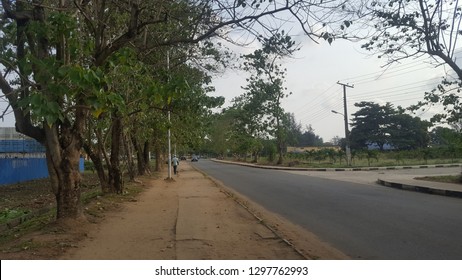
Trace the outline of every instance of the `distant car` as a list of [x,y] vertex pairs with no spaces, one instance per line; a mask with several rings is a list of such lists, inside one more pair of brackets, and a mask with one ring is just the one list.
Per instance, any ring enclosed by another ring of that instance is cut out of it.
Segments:
[[196,162],[200,159],[195,155],[193,155],[191,160],[192,162]]
[[186,157],[185,156],[181,156],[180,159],[181,160],[186,160]]

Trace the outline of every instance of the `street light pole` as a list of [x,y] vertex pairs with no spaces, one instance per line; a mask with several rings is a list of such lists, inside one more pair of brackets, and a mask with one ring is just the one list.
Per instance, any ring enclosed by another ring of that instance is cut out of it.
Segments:
[[[170,111],[170,106],[168,103],[167,108],[168,106],[168,112],[167,110],[168,116],[168,131],[167,135],[168,141],[168,178],[169,180],[172,179],[171,164],[172,157],[171,156],[171,132],[170,128],[171,124]],[[167,68],[168,72],[170,68],[170,63],[169,50],[167,50]]]
[[344,98],[343,97],[344,106],[344,112],[343,116],[344,116],[345,136],[345,143],[346,141],[345,149],[347,160],[347,165],[351,167],[351,158],[350,141],[348,123],[347,103],[346,94],[346,87],[348,87],[353,88],[354,86],[338,82],[336,83],[342,86],[343,86],[343,92]]

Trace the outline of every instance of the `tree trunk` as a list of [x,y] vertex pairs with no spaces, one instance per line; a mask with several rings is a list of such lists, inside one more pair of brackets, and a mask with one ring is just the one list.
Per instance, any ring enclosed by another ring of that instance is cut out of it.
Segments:
[[254,158],[252,162],[254,163],[258,163],[258,157],[259,153],[256,151],[254,153]]
[[108,167],[109,177],[109,184],[110,192],[115,193],[123,193],[123,185],[122,174],[120,168],[120,152],[122,124],[121,118],[117,116],[117,113],[114,113],[112,120],[111,145],[110,166]]
[[145,173],[149,174],[151,173],[150,164],[150,141],[145,141],[143,151],[143,155],[144,167]]
[[91,146],[87,143],[84,144],[84,149],[92,161],[100,182],[102,192],[104,193],[108,193],[109,191],[109,185],[108,178],[104,169],[104,167],[101,152],[97,153],[93,152]]
[[137,158],[138,175],[142,176],[143,175],[150,174],[150,164],[149,166],[150,158],[149,152],[150,148],[150,142],[146,140],[142,146],[136,138],[137,137],[132,137],[132,142],[136,152]]
[[123,138],[124,140],[124,145],[126,154],[127,162],[128,173],[130,181],[135,181],[136,173],[135,168],[135,164],[133,158],[133,151],[132,146],[130,142],[129,138],[130,137],[125,135]]
[[163,169],[162,167],[163,161],[161,155],[161,150],[159,145],[157,144],[155,148],[155,154],[156,160],[155,167],[155,171],[159,172]]
[[137,157],[137,161],[138,175],[143,176],[141,175],[145,175],[145,170],[144,163],[143,152],[141,147],[137,139],[136,140],[136,136],[132,136],[132,143],[134,147],[136,154]]
[[284,160],[283,154],[283,150],[282,147],[278,147],[278,151],[279,157],[277,163],[279,165],[283,164]]
[[279,156],[277,163],[279,165],[283,164],[284,159],[283,155],[284,151],[284,146],[283,142],[279,139],[277,139],[277,148]]
[[77,135],[64,125],[60,127],[61,131],[61,135],[59,135],[57,124],[50,126],[46,124],[44,125],[46,137],[45,148],[46,146],[47,163],[53,192],[56,198],[57,208],[57,219],[76,218],[80,217],[82,214],[80,202],[80,196],[81,192],[80,185],[81,178],[79,170],[79,166],[81,142]]

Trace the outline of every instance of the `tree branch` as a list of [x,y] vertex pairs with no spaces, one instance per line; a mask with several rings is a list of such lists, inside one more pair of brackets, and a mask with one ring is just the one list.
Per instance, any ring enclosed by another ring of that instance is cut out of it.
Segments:
[[15,11],[12,9],[10,1],[6,0],[1,0],[2,5],[5,12],[5,15],[9,18],[15,20],[31,20],[33,17],[33,13],[30,9],[30,11]]

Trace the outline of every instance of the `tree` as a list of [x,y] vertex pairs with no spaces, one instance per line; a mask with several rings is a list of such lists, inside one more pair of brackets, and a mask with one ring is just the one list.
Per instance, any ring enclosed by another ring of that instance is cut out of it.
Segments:
[[[221,157],[227,157],[229,152],[237,152],[237,148],[238,138],[242,139],[247,133],[244,123],[241,118],[244,112],[241,112],[239,109],[231,107],[231,108],[224,109],[221,113],[215,114],[211,116],[212,122],[208,131],[208,136],[207,136],[210,140],[210,144],[212,151]],[[249,151],[245,150],[244,153],[246,153]],[[241,136],[240,134],[245,134]]]
[[390,135],[389,128],[392,122],[391,117],[395,112],[390,103],[384,105],[380,105],[373,102],[361,102],[354,105],[360,109],[353,114],[352,127],[350,138],[352,146],[352,148],[364,148],[371,144],[376,144],[383,151],[385,144],[390,144]]
[[432,103],[441,103],[445,108],[446,113],[438,114],[433,120],[446,120],[453,122],[461,118],[462,107],[459,100],[460,89],[462,85],[462,69],[456,62],[456,50],[460,45],[458,39],[462,32],[462,8],[457,0],[430,1],[424,0],[395,0],[393,1],[372,1],[366,7],[368,24],[372,23],[376,31],[368,42],[363,44],[363,48],[372,51],[376,51],[380,57],[386,57],[390,63],[409,58],[415,58],[427,55],[433,59],[436,66],[444,64],[449,66],[458,78],[454,79],[449,77],[443,78],[442,82],[433,91],[426,93],[425,100],[412,107],[415,110]]
[[406,150],[422,148],[426,148],[429,143],[429,135],[428,130],[431,125],[431,122],[424,121],[417,117],[413,117],[405,113],[401,110],[398,110],[396,114],[392,116],[391,120],[391,124],[393,124],[389,127],[390,139],[390,144],[395,148],[401,150]]
[[210,77],[204,72],[187,64],[184,64],[176,70],[178,78],[182,79],[185,84],[185,88],[171,100],[170,108],[172,112],[172,132],[174,143],[178,145],[186,147],[193,150],[197,150],[202,147],[206,138],[211,121],[212,115],[211,109],[221,106],[224,102],[224,97],[212,97],[207,95],[213,88],[209,87]]
[[229,116],[229,115],[224,112],[218,113],[213,115],[212,120],[209,131],[208,138],[211,141],[209,146],[212,152],[222,158],[227,157],[227,151],[231,148],[228,142],[228,135],[231,130],[232,120]]
[[451,128],[438,126],[438,127],[433,128],[430,133],[430,144],[435,147],[442,146],[446,146],[453,142],[455,142],[451,140],[458,138],[460,139],[460,133],[452,129]]
[[[287,127],[283,125],[285,114],[281,104],[281,99],[288,96],[287,89],[283,86],[286,71],[278,62],[282,57],[290,55],[295,51],[295,42],[282,31],[281,34],[277,34],[271,38],[262,40],[262,48],[255,51],[251,54],[245,55],[244,70],[250,72],[251,76],[247,79],[248,85],[242,88],[246,91],[241,98],[245,105],[251,105],[254,116],[264,124],[263,131],[267,132],[276,139],[279,157],[278,164],[282,164],[285,144],[287,136]],[[286,124],[288,120],[286,116]]]
[[287,145],[293,146],[297,146],[299,143],[302,136],[301,124],[296,122],[295,115],[292,113],[286,113],[284,118],[285,122],[284,127],[286,128],[287,134]]
[[318,135],[316,135],[314,130],[311,125],[307,125],[309,126],[306,126],[305,130],[301,136],[300,135],[299,145],[303,147],[310,146],[322,146],[323,144],[323,139]]
[[396,149],[414,149],[427,147],[429,141],[428,130],[430,123],[422,120],[417,117],[413,117],[405,113],[402,108],[395,109],[391,104],[381,105],[371,102],[361,102],[354,105],[360,108],[353,116],[351,136],[351,141],[354,148],[366,148],[371,145],[377,145],[382,151],[387,144]]
[[257,163],[261,146],[261,141],[267,138],[267,135],[265,123],[260,119],[264,115],[261,106],[262,103],[259,98],[261,95],[248,98],[244,95],[243,95],[233,99],[234,105],[226,112],[231,115],[233,119],[228,140],[232,143],[233,151],[240,155],[244,155],[245,159],[248,153],[252,154],[254,158],[253,161]]

